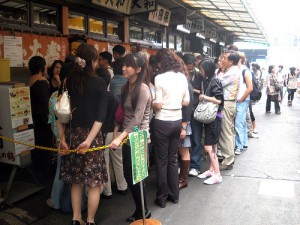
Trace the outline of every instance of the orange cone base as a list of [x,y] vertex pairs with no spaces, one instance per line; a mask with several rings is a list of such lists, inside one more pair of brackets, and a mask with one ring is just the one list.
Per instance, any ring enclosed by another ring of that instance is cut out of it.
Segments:
[[[154,219],[146,219],[146,225],[161,225],[163,224],[159,221]],[[142,220],[138,220],[130,224],[131,225],[143,225],[143,220],[141,219]]]

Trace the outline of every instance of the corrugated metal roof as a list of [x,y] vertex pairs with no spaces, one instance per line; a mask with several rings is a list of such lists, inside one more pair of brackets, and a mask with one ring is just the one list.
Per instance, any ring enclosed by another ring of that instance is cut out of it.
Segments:
[[246,1],[247,0],[181,0],[186,4],[194,10],[197,11],[207,19],[213,22],[235,36],[237,40],[249,40],[256,41],[267,42],[267,37],[262,28],[260,24],[256,19]]

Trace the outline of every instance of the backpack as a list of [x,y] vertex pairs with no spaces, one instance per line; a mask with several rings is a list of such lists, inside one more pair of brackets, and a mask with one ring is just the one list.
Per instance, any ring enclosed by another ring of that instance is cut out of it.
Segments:
[[[259,101],[261,98],[262,94],[259,83],[259,80],[257,80],[252,72],[251,71],[252,77],[252,83],[253,89],[251,93],[250,94],[250,100],[255,101]],[[245,82],[245,78],[244,77],[246,69],[245,68],[242,72],[243,78]]]

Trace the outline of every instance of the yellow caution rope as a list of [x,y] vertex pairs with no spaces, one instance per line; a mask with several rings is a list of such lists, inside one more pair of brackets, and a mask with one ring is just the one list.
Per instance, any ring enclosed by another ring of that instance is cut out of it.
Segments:
[[[0,139],[22,145],[30,147],[37,149],[45,150],[50,151],[58,152],[62,152],[66,154],[71,153],[76,153],[78,152],[77,149],[70,150],[66,150],[55,148],[40,146],[38,145],[34,145],[27,143],[19,141],[17,141],[13,139],[0,135]],[[90,148],[84,151],[85,152],[91,152],[100,150],[104,150],[111,147],[109,146],[111,145],[107,145],[98,147]],[[121,146],[126,143],[129,139],[128,137],[121,142]]]

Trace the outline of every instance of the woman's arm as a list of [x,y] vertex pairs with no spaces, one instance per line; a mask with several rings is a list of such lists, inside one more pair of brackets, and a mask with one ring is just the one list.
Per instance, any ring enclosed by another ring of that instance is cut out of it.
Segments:
[[211,97],[201,94],[200,96],[199,94],[199,99],[200,101],[205,100],[211,102],[212,102],[219,105],[220,103],[221,105],[221,101],[215,98],[216,97]]
[[244,78],[246,85],[247,88],[244,94],[241,98],[236,101],[240,102],[243,102],[248,96],[252,91],[253,89],[252,80],[252,76],[250,71],[248,70],[246,70],[244,74]]
[[85,154],[87,149],[89,149],[91,144],[96,137],[99,133],[102,125],[102,123],[98,121],[95,121],[92,127],[92,128],[89,133],[88,136],[85,141],[80,144],[77,148],[77,153],[81,154]]

